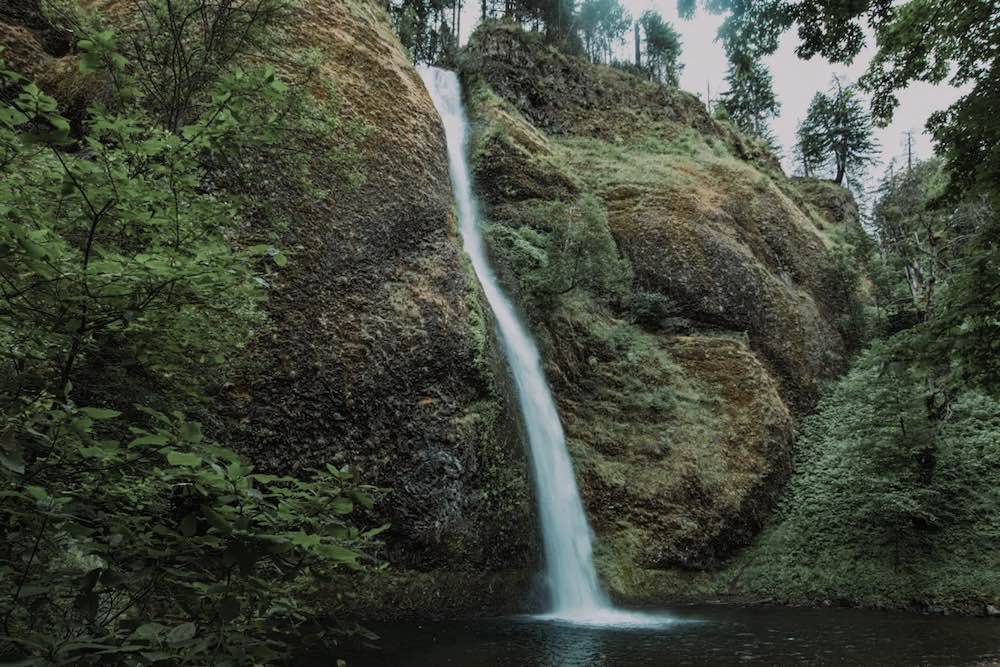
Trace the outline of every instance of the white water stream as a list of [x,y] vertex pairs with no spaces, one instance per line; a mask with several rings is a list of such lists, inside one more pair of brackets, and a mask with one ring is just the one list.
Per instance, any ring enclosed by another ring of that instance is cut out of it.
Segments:
[[473,192],[467,153],[469,131],[458,78],[454,72],[426,66],[419,71],[441,117],[446,134],[450,173],[464,247],[494,314],[505,354],[511,370],[529,441],[544,548],[546,568],[545,574],[551,596],[551,618],[593,623],[634,622],[640,616],[613,609],[599,583],[592,559],[592,533],[585,514],[555,403],[543,372],[535,343],[510,301],[501,289],[487,257],[480,227],[480,210]]

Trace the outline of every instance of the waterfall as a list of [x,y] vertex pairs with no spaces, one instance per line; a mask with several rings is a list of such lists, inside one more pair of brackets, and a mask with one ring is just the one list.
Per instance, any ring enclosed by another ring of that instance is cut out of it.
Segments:
[[482,235],[479,207],[472,190],[471,174],[467,160],[468,124],[462,101],[459,80],[454,72],[426,66],[419,70],[442,121],[446,134],[450,173],[464,247],[495,317],[504,352],[510,368],[527,433],[533,469],[546,566],[545,574],[551,597],[552,617],[574,620],[596,620],[614,615],[607,597],[601,588],[593,565],[591,532],[577,486],[563,431],[552,394],[544,376],[539,353],[533,339],[499,284],[487,257]]

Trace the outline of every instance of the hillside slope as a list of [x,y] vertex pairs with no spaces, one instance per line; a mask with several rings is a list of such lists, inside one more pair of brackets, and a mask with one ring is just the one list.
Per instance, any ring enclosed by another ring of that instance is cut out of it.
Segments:
[[488,239],[500,274],[524,308],[542,345],[598,543],[599,566],[613,591],[624,596],[654,596],[672,589],[667,572],[715,568],[752,539],[771,510],[791,469],[795,420],[814,406],[820,381],[842,372],[856,341],[857,286],[839,254],[850,235],[860,231],[850,194],[830,184],[789,180],[766,150],[712,119],[695,97],[565,55],[545,45],[537,36],[503,24],[487,24],[475,33],[462,59],[475,131],[473,163],[489,220]]

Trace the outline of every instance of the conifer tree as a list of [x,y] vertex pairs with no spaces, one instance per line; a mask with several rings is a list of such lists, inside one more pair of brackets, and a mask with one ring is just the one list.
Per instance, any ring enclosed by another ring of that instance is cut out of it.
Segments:
[[751,136],[762,139],[773,145],[774,139],[769,124],[770,119],[778,116],[780,105],[774,93],[771,74],[761,61],[738,55],[731,57],[726,79],[729,88],[723,93],[720,101],[725,113],[741,131]]
[[815,175],[827,168],[832,172],[834,182],[842,185],[846,179],[849,184],[856,185],[869,165],[875,160],[879,149],[878,143],[873,136],[871,117],[864,108],[853,86],[845,86],[836,78],[829,94],[820,92],[814,96],[806,116],[798,131],[797,148],[807,175]]
[[611,62],[613,45],[622,41],[632,22],[631,16],[617,0],[584,0],[580,7],[577,19],[584,48],[592,62]]

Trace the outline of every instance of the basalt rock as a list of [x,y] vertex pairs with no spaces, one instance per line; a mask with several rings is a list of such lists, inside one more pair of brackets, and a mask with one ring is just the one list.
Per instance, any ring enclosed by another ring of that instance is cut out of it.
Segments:
[[452,198],[442,126],[424,86],[393,35],[383,9],[375,3],[311,0],[299,7],[290,39],[298,48],[318,50],[322,57],[321,73],[336,89],[345,123],[362,123],[368,134],[361,150],[364,182],[355,187],[318,168],[313,183],[330,194],[318,199],[291,203],[290,223],[282,243],[293,254],[287,269],[280,272],[267,303],[268,327],[251,345],[249,368],[228,393],[226,409],[236,445],[263,468],[299,473],[326,463],[350,464],[362,481],[389,490],[374,519],[391,523],[384,554],[393,567],[404,569],[516,570],[528,567],[534,556],[529,476],[516,422],[505,397],[505,380],[484,301],[464,259],[452,219]]
[[[751,542],[773,509],[791,470],[796,418],[812,410],[820,382],[841,373],[856,342],[848,320],[859,295],[842,275],[831,227],[857,226],[857,208],[848,192],[832,184],[789,180],[763,147],[712,118],[694,96],[558,52],[533,35],[504,23],[481,25],[461,57],[473,124],[473,167],[490,226],[504,231],[489,235],[498,272],[525,307],[547,363],[547,374],[556,394],[585,503],[597,537],[597,563],[611,591],[623,597],[646,595],[651,573],[713,570]],[[554,226],[575,224],[538,216],[555,202],[573,202],[585,194],[598,197],[621,261],[628,265],[629,285],[613,294],[574,289],[539,307],[531,301],[542,270],[561,249],[552,244]]]

